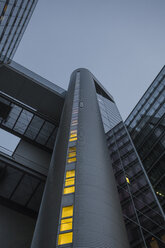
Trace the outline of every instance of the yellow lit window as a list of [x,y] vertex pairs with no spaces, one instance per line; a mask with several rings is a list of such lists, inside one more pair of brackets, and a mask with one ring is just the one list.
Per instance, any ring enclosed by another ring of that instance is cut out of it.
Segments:
[[76,152],[76,147],[74,146],[70,147],[69,148],[69,152]]
[[67,171],[66,174],[66,178],[75,177],[75,170],[69,170],[71,171]]
[[65,186],[68,186],[76,184],[75,183],[75,178],[68,178],[70,179],[66,179],[65,182]]
[[77,134],[70,134],[70,138],[72,138],[77,137]]
[[78,140],[77,139],[77,137],[73,137],[75,138],[70,138],[69,140],[70,142]]
[[77,137],[77,130],[72,130],[70,133],[70,138],[75,137]]
[[67,243],[72,243],[73,237],[73,232],[69,232],[67,233],[59,234],[58,241],[58,245],[69,244]]
[[62,217],[60,218],[65,218],[73,216],[73,205],[71,206],[67,206],[62,208]]
[[68,154],[68,157],[75,157],[76,156],[76,152],[72,152]]
[[62,219],[61,222],[60,228],[60,232],[70,230],[72,229],[72,226],[73,218],[68,218],[66,219]]
[[75,191],[75,186],[71,186],[71,187],[64,188],[64,194],[68,194],[76,192]]
[[67,159],[67,162],[70,163],[76,162],[76,157],[71,158]]
[[126,177],[127,184],[128,182],[130,185],[130,181],[128,177]]

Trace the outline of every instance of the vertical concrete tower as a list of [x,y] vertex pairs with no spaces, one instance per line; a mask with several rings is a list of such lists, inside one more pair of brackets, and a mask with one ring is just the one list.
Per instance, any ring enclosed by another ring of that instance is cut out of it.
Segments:
[[67,96],[65,102],[59,130],[53,153],[46,185],[36,226],[31,248],[37,248],[72,247],[76,248],[80,247],[84,247],[129,248],[124,225],[114,177],[106,143],[105,135],[97,100],[95,84],[92,73],[85,69],[78,69],[72,73]]

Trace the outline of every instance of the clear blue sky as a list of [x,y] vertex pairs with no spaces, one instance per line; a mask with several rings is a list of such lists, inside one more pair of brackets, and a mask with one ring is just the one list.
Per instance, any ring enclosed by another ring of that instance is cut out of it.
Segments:
[[67,89],[70,75],[72,71],[79,67],[85,67],[90,70],[114,97],[122,116],[125,119],[163,66],[165,57],[165,0],[64,0],[39,0],[31,20],[15,55],[14,60],[19,63],[62,87]]

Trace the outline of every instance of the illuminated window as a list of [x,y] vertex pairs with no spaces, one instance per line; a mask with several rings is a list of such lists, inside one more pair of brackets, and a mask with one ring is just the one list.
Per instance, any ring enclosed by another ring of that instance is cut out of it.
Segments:
[[62,219],[61,222],[60,228],[60,232],[70,230],[72,229],[72,226],[73,218],[68,218],[66,219]]
[[71,171],[67,171],[66,174],[66,178],[75,177],[75,170],[69,170]]
[[130,181],[128,177],[126,175],[126,179],[127,183],[131,184],[130,183]]
[[59,234],[58,241],[58,245],[69,244],[67,243],[72,243],[73,237],[73,232],[69,232],[67,233]]
[[67,206],[62,208],[62,218],[72,217],[73,215],[73,205],[71,206]]
[[73,133],[75,134],[71,134],[70,137],[71,138],[77,137],[77,133]]
[[70,179],[66,179],[65,182],[65,186],[70,186],[75,184],[75,178],[68,178]]
[[76,147],[74,146],[70,147],[69,148],[69,152],[76,152]]
[[73,138],[70,138],[69,140],[70,142],[78,140],[77,139],[77,137]]
[[70,194],[75,192],[75,186],[71,186],[71,187],[64,188],[64,194]]
[[75,157],[76,156],[76,152],[72,152],[68,154],[69,159],[71,157]]
[[72,130],[70,133],[70,138],[77,137],[77,130]]
[[76,157],[71,158],[67,159],[67,162],[70,163],[76,162]]

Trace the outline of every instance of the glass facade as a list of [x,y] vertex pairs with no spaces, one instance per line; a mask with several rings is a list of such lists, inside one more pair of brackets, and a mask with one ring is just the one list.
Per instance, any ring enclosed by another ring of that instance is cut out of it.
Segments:
[[148,180],[148,178],[145,174],[143,166],[133,145],[131,139],[123,122],[120,122],[119,124],[109,131],[106,135],[107,137],[108,147],[116,180],[118,190],[125,223],[131,247],[142,248],[153,248],[153,240],[157,245],[157,247],[164,247],[163,238],[165,234],[164,219],[160,210],[151,186]]
[[36,4],[38,0],[0,0],[0,62],[4,62],[5,63],[10,61],[14,55],[15,52],[24,32],[32,14]]
[[145,169],[156,193],[159,200],[165,212],[165,165],[164,167],[165,159],[165,66],[163,68],[150,86],[127,119],[125,123],[131,136],[138,153],[143,163]]
[[43,116],[36,112],[36,110],[18,101],[1,92],[0,93],[0,109],[6,110],[0,113],[0,127],[18,136],[19,137],[32,141],[37,144],[47,149],[52,150],[57,132],[58,128],[55,124],[50,121],[47,117]]
[[122,120],[116,105],[114,101],[106,96],[106,95],[102,90],[98,90],[98,87],[95,82],[98,101],[101,115],[107,139],[107,142],[117,186],[127,233],[131,248],[152,248],[154,247],[161,248],[165,246],[164,240],[165,234],[164,220],[160,205],[145,171],[141,160],[138,154],[127,129]]
[[[99,109],[98,112],[99,121],[101,116],[108,147],[109,153],[111,159],[124,220],[131,248],[165,248],[165,235],[164,216],[163,209],[165,209],[165,167],[164,169],[165,152],[165,67],[164,67],[144,95],[130,115],[124,124],[113,98],[100,86],[96,79],[94,80]],[[73,102],[71,114],[69,118],[68,132],[66,160],[64,162],[64,167],[61,198],[59,205],[60,212],[57,224],[57,238],[56,247],[72,247],[75,239],[76,211],[76,191],[79,185],[77,184],[78,166],[78,143],[82,138],[82,134],[77,130],[80,126],[80,108],[86,107],[80,96],[80,72],[77,70],[76,81],[73,96]],[[47,116],[43,115],[34,109],[2,92],[0,92],[0,127],[36,145],[51,152],[53,148],[56,137],[58,126]],[[44,180],[30,178],[34,186],[34,190],[28,191],[23,198],[19,192],[15,191],[15,187],[26,188],[26,181],[28,177],[17,170],[5,165],[7,172],[7,177],[8,181],[3,181],[2,188],[0,193],[1,197],[6,195],[10,198],[29,210],[38,211],[40,200],[36,203],[33,197],[38,191],[41,196],[44,186]],[[10,171],[18,177],[8,191],[8,182],[10,179]],[[97,174],[103,172],[93,167],[93,178],[96,178]],[[7,11],[6,1],[2,1],[4,4],[1,11]],[[88,183],[88,178],[89,172],[87,169],[84,179]],[[91,139],[92,140],[94,136],[97,132],[95,132]],[[85,152],[83,156],[85,162]],[[105,163],[100,163],[102,167]],[[7,190],[3,190],[6,186]],[[1,20],[3,20],[3,14]]]
[[106,133],[115,126],[122,120],[119,112],[115,103],[111,97],[106,94],[105,93],[102,88],[98,86],[96,82],[95,83],[96,89],[98,102],[101,114],[102,119],[105,132]]

